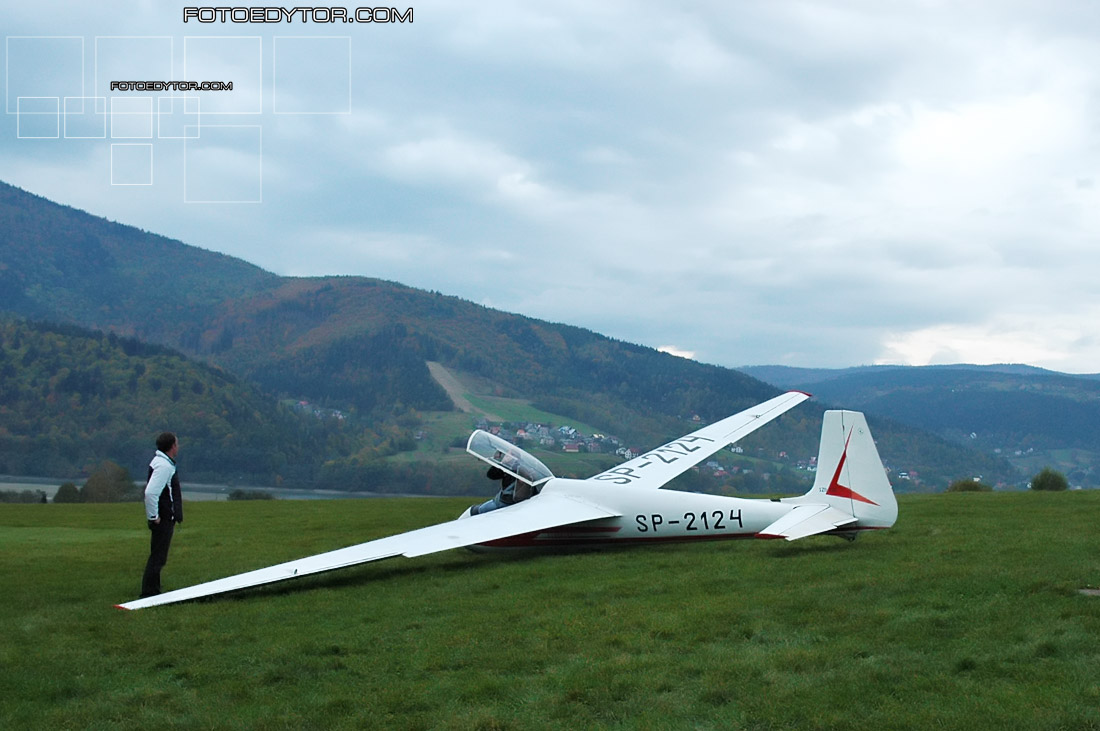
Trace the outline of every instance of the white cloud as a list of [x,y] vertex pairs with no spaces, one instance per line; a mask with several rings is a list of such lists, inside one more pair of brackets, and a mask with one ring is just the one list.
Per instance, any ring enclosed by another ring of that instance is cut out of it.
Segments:
[[695,352],[683,350],[671,345],[663,345],[655,348],[660,352],[687,359],[695,359]]
[[1071,137],[1076,134],[1072,110],[1060,108],[1059,100],[1036,94],[1028,96],[966,104],[949,109],[930,109],[920,103],[913,108],[910,126],[899,135],[897,145],[898,155],[902,166],[920,171],[926,169],[969,178],[1004,172],[1008,169],[1073,144]]
[[[1074,372],[1094,372],[1100,355],[1100,327],[1086,325],[1087,320],[1062,315],[1045,318],[997,318],[988,324],[972,325],[936,325],[890,336],[884,341],[882,354],[874,361],[878,364],[899,364],[918,365],[968,363],[980,364],[1023,363]],[[1100,314],[1095,307],[1092,316]]]

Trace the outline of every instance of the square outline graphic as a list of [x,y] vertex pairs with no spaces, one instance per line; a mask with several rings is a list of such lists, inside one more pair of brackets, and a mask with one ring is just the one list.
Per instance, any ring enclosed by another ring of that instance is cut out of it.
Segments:
[[[94,40],[93,85],[93,95],[98,95],[99,71],[99,39],[130,40],[146,40],[150,39],[161,40],[168,40],[169,44],[168,55],[170,79],[153,79],[160,81],[168,81],[175,80],[174,40],[173,36],[102,36],[96,35]],[[147,81],[150,79],[115,79],[115,81]],[[125,92],[129,94],[146,94],[151,95],[155,92]],[[108,82],[104,95],[108,95],[110,91]]]
[[[110,97],[111,139],[153,139],[153,119],[154,115],[153,104],[153,97],[116,97]],[[148,116],[149,129],[148,134],[115,134],[116,117],[143,117]],[[148,111],[133,112],[129,111],[115,111],[115,101],[129,103],[148,102]]]
[[[60,101],[58,97],[51,97],[47,96],[37,97],[19,96],[17,100],[16,125],[17,139],[59,139],[61,126],[60,117]],[[21,127],[21,121],[24,116],[31,117],[54,117],[55,131],[53,135],[23,135]],[[53,100],[54,111],[50,112],[28,111],[22,112],[22,101],[26,100]]]
[[[264,88],[263,59],[263,36],[225,36],[207,35],[203,36],[191,35],[183,37],[183,76],[190,81],[234,81],[230,79],[188,79],[187,61],[188,57],[188,41],[192,39],[205,40],[215,39],[220,40],[255,40],[259,41],[257,65],[258,73],[258,108],[253,111],[212,111],[208,110],[202,113],[208,115],[263,115]],[[210,93],[220,93],[218,92],[206,92]],[[235,126],[233,125],[221,125],[225,126]]]
[[[351,36],[281,36],[275,35],[272,40],[272,113],[286,115],[351,115],[352,79],[352,52]],[[347,111],[288,111],[280,112],[277,105],[278,93],[277,71],[278,43],[279,39],[327,39],[334,40],[341,39],[347,41],[348,59],[348,80]]]
[[[157,97],[157,109],[156,113],[157,129],[156,138],[161,139],[201,139],[201,98],[193,96],[182,95],[180,96],[165,96]],[[177,100],[183,102],[184,110],[183,115],[192,115],[198,118],[197,124],[191,125],[183,125],[184,135],[167,135],[161,133],[161,123],[162,117],[167,115],[162,110],[162,101],[171,101],[172,111],[168,112],[167,117],[175,114],[174,108]],[[196,128],[196,134],[192,136],[186,134],[186,130],[190,127]],[[193,100],[194,101],[195,111],[187,111]]]
[[80,75],[80,95],[85,96],[85,83],[84,36],[15,36],[7,35],[5,39],[5,115],[18,114],[18,108],[13,112],[10,107],[10,94],[11,86],[10,73],[11,69],[10,54],[10,40],[71,40],[80,42],[80,58],[81,62]]
[[[75,115],[81,115],[85,114],[84,109],[84,101],[91,99],[96,101],[94,114],[106,115],[107,106],[106,97],[98,96],[65,96],[64,100],[77,99],[81,100],[81,111],[71,113]],[[67,106],[63,106],[63,113],[67,108]]]
[[[106,139],[107,133],[107,125],[106,102],[105,97],[65,97],[63,104],[64,137],[67,139]],[[95,103],[92,115],[101,117],[103,128],[102,134],[96,135],[70,135],[68,129],[68,124],[69,116],[79,116],[83,117],[87,114],[83,111],[85,105],[85,101],[89,99],[94,99]],[[81,100],[81,112],[69,112],[69,100],[76,99]],[[104,111],[99,111],[99,103],[102,99],[104,103]]]
[[184,154],[183,158],[184,174],[184,203],[212,203],[216,204],[233,203],[263,203],[263,129],[262,125],[206,125],[207,129],[230,128],[256,129],[259,134],[259,168],[258,172],[259,184],[259,198],[247,200],[188,200],[187,173],[187,152],[189,140],[196,138],[184,138]]
[[[115,186],[153,186],[153,147],[151,143],[111,143],[110,166],[110,185]],[[115,183],[114,177],[115,147],[141,147],[148,148],[149,160],[149,183]]]

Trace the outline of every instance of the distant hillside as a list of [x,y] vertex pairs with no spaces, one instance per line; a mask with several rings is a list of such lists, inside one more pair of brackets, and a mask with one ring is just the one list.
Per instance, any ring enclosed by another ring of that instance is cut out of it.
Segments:
[[163,237],[102,219],[0,183],[0,309],[31,319],[75,323],[172,345],[195,341],[194,323],[211,316],[227,299],[247,297],[279,283],[277,277],[239,259],[185,245]]
[[[983,441],[1003,447],[1090,448],[1100,444],[1100,381],[1026,367],[933,366],[929,367],[880,367],[829,371],[794,369],[772,370],[750,369],[756,373],[767,372],[788,387],[811,389],[824,402],[848,404],[957,439],[978,435]],[[808,379],[794,380],[800,374]]]
[[[855,376],[862,376],[900,371],[926,370],[947,371],[960,370],[1028,376],[1066,376],[1063,373],[1021,364],[1005,364],[981,366],[964,364],[919,367],[890,365],[874,366],[861,366],[838,369],[818,369],[771,365],[757,366],[744,366],[737,369],[742,372],[781,388],[791,388],[808,387],[815,384]],[[1090,379],[1100,379],[1099,374],[1072,377]]]
[[1100,485],[1100,405],[1100,382],[1095,377],[1070,375],[1026,366],[956,366],[896,367],[887,366],[837,370],[795,369],[780,367],[760,367],[744,369],[789,387],[810,389],[825,403],[841,403],[939,434],[950,440],[1012,457],[1026,473],[1046,461],[1075,474],[1076,484]]
[[[452,402],[428,371],[426,361],[435,361],[489,390],[485,394],[528,399],[539,408],[597,426],[643,448],[690,430],[693,416],[707,423],[776,394],[777,389],[741,372],[686,360],[577,328],[495,311],[457,298],[363,277],[283,278],[244,262],[106,221],[0,183],[0,309],[19,316],[94,327],[170,346],[253,382],[272,395],[344,410],[355,423],[375,432],[347,454],[327,446],[319,451],[326,461],[322,481],[352,487],[369,479],[389,479],[374,462],[387,454],[407,449],[420,412],[449,411]],[[921,471],[929,485],[944,486],[952,478],[979,471],[992,481],[1019,482],[1020,476],[1006,463],[880,420],[874,426],[883,456],[899,470]],[[746,450],[774,460],[781,451],[808,457],[815,454],[822,407],[811,402],[746,440]],[[409,484],[430,481],[414,470],[399,478]],[[430,482],[450,485],[451,481],[436,476]]]
[[[617,341],[577,327],[547,323],[482,307],[460,299],[360,277],[290,280],[280,289],[229,308],[212,327],[234,333],[231,347],[215,355],[217,360],[275,390],[290,392],[298,388],[317,397],[355,402],[363,410],[396,400],[425,411],[448,407],[449,401],[430,376],[424,361],[435,361],[493,384],[497,394],[535,399],[555,412],[572,414],[578,419],[608,426],[623,424],[624,436],[640,439],[659,439],[676,418],[697,414],[710,421],[775,394],[778,390],[734,371],[680,359],[647,348]],[[385,385],[377,389],[372,381],[380,370]],[[284,348],[273,353],[270,344],[279,341]],[[405,380],[386,377],[396,370]]]
[[157,433],[168,429],[181,433],[182,470],[189,480],[222,482],[236,480],[259,484],[311,484],[321,472],[323,449],[335,455],[353,452],[361,439],[338,424],[304,417],[281,408],[270,398],[223,370],[195,362],[167,348],[74,327],[34,324],[0,319],[0,473],[69,477],[86,475],[106,458],[126,466],[135,478],[143,479]]

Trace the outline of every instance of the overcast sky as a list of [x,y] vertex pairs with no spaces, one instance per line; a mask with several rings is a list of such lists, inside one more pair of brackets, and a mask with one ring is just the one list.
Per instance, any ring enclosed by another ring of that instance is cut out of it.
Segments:
[[[414,2],[412,23],[356,23],[183,23],[184,5],[166,2],[26,3],[3,0],[6,112],[0,137],[0,179],[61,203],[246,260],[282,275],[363,275],[388,279],[729,366],[756,364],[835,367],[875,363],[1021,362],[1071,372],[1100,372],[1100,9],[1088,2],[699,2]],[[233,81],[233,92],[110,92],[110,81]]]

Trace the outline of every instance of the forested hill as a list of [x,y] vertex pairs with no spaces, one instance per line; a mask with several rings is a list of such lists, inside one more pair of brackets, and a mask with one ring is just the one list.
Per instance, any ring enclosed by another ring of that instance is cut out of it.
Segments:
[[303,418],[224,370],[195,362],[165,347],[72,326],[55,326],[0,319],[0,474],[63,476],[86,475],[105,459],[116,460],[140,480],[153,451],[156,434],[167,429],[179,432],[187,480],[221,482],[237,480],[252,484],[310,484],[318,478],[325,451],[334,458],[353,453],[360,445],[360,435],[347,432],[338,421]]
[[239,259],[204,250],[60,205],[0,182],[0,309],[29,319],[70,322],[175,346],[183,339],[194,338],[193,329],[182,335],[179,327],[211,317],[227,299],[245,297],[277,284],[280,278]]
[[[393,451],[398,440],[388,435],[397,424],[414,425],[415,412],[449,410],[452,402],[431,376],[425,361],[438,361],[487,393],[527,399],[546,410],[601,427],[635,445],[651,445],[685,432],[683,418],[697,416],[707,423],[776,394],[778,389],[735,370],[706,365],[615,340],[583,329],[496,311],[453,297],[365,277],[286,278],[273,275],[245,262],[100,219],[0,183],[0,311],[21,317],[93,327],[172,347],[260,386],[271,397],[301,399],[348,412],[355,422],[381,435],[372,448],[361,447],[356,455],[331,457],[354,467]],[[978,471],[1012,483],[1019,479],[1010,466],[890,423],[872,424],[887,461],[920,466],[928,475],[943,479]],[[814,454],[823,406],[818,399],[785,416],[777,427],[752,436],[755,445],[779,445],[801,454]]]
[[1088,380],[1100,380],[1100,374],[1073,375],[1022,364],[999,364],[989,365],[956,364],[921,366],[887,365],[861,366],[835,369],[809,368],[771,365],[739,367],[740,371],[766,382],[784,388],[804,387],[841,379],[854,383],[880,376],[889,380],[891,374],[904,377],[904,373],[926,372],[938,374],[942,377],[948,377],[951,372],[969,372],[980,373],[993,378],[998,374],[1020,377],[1058,376]]
[[836,370],[798,369],[768,366],[743,369],[780,386],[811,389],[824,401],[849,405],[873,415],[883,415],[987,452],[1009,456],[1027,473],[1047,463],[1068,473],[1075,485],[1100,486],[1100,381],[1094,376],[1076,376],[1027,366],[1013,365],[971,366],[971,365],[915,367],[882,366]]
[[771,372],[750,367],[747,371],[771,376],[780,386],[811,389],[823,399],[884,415],[956,439],[977,440],[984,444],[1008,448],[1095,448],[1100,442],[1100,380],[1021,366],[932,366],[924,367],[882,367],[828,371],[793,369]]

